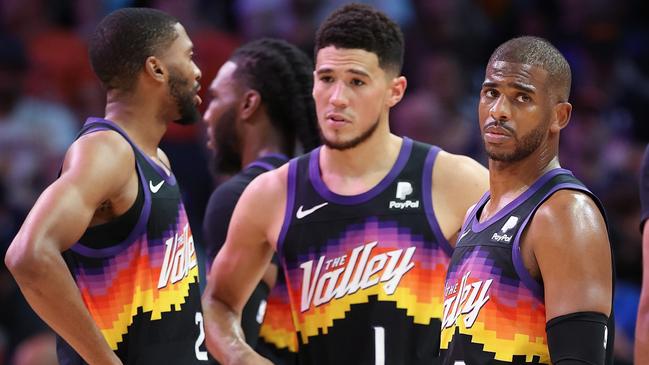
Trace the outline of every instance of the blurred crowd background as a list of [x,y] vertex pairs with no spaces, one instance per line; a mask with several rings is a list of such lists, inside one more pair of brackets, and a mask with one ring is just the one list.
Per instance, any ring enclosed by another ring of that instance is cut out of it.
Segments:
[[[543,36],[555,44],[569,60],[573,74],[572,103],[574,107],[571,122],[561,135],[560,161],[601,198],[607,210],[617,267],[616,300],[616,351],[618,364],[631,363],[635,321],[641,276],[641,236],[639,230],[638,172],[642,154],[649,137],[649,2],[638,0],[365,0],[386,12],[402,26],[406,41],[404,74],[409,81],[406,97],[391,113],[391,127],[396,133],[441,146],[450,152],[467,154],[486,164],[477,122],[477,101],[486,63],[495,46],[512,37],[525,34]],[[100,19],[112,10],[127,6],[147,6],[163,10],[180,19],[194,42],[197,64],[202,69],[203,100],[207,100],[205,90],[224,61],[239,44],[268,35],[291,41],[311,55],[315,30],[328,13],[346,1],[334,0],[0,0],[0,253],[5,251],[38,195],[57,175],[63,155],[87,116],[104,116],[104,93],[92,72],[87,59],[86,40]],[[0,364],[51,364],[53,353],[52,340],[45,327],[30,310],[2,262],[0,266]],[[182,187],[196,242],[201,242],[200,235],[204,207],[215,184],[203,124],[188,127],[171,126],[162,143]]]

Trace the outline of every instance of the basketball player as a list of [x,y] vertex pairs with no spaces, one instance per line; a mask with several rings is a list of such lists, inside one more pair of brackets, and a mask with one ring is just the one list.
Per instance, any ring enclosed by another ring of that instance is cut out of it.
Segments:
[[597,198],[567,170],[561,168],[558,159],[559,133],[568,123],[572,108],[568,101],[571,82],[570,66],[560,52],[547,41],[537,37],[521,37],[505,42],[494,51],[488,63],[479,101],[479,117],[482,136],[489,161],[490,189],[469,212],[453,254],[446,279],[442,336],[442,358],[444,364],[610,364],[613,346],[612,306],[613,278],[612,257],[603,210]]
[[642,233],[643,255],[643,272],[642,287],[640,299],[636,326],[634,351],[635,355],[634,359],[636,364],[642,364],[649,363],[649,225],[645,224],[649,216],[649,143],[646,148],[641,167],[640,176],[641,219],[641,223],[640,228]]
[[89,43],[90,61],[95,72],[107,90],[106,118],[89,118],[66,154],[60,177],[42,193],[8,250],[5,261],[32,307],[62,338],[57,348],[60,364],[198,364],[207,362],[199,294],[197,260],[192,236],[175,177],[171,172],[168,157],[157,147],[171,119],[183,124],[201,120],[196,106],[200,101],[197,95],[200,72],[192,60],[192,44],[183,27],[175,18],[157,10],[128,8],[115,11],[101,21]]
[[[235,175],[220,185],[213,193],[208,203],[203,228],[209,265],[225,241],[228,225],[236,204],[246,186],[257,176],[282,165],[299,150],[310,151],[320,143],[314,104],[311,94],[313,82],[312,73],[313,65],[307,55],[296,47],[284,41],[275,39],[263,39],[248,43],[235,51],[228,62],[221,67],[209,90],[212,97],[204,116],[209,138],[208,146],[215,151],[215,168],[218,173]],[[276,364],[282,360],[277,357],[280,353],[290,357],[289,349],[294,353],[297,346],[283,273],[278,268],[277,256],[272,261],[243,309],[242,316],[242,326],[246,341],[253,348],[257,347],[260,334],[260,321],[264,319],[259,345],[268,356],[278,353],[273,359]]]
[[388,111],[403,98],[407,81],[400,73],[403,53],[403,37],[397,25],[382,13],[366,5],[353,4],[342,7],[329,16],[317,32],[313,96],[324,146],[277,169],[261,175],[246,188],[234,211],[225,245],[215,259],[203,298],[209,349],[223,363],[268,363],[245,343],[238,321],[244,304],[263,275],[267,263],[276,248],[285,272],[293,317],[299,340],[298,355],[300,362],[312,364],[429,364],[438,357],[443,280],[450,257],[450,241],[457,235],[465,212],[487,188],[487,170],[469,158],[450,154],[434,147],[390,134]]

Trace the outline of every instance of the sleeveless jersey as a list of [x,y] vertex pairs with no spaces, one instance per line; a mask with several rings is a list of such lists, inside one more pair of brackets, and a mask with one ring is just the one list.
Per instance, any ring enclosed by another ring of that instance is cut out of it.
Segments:
[[[525,267],[520,252],[520,237],[539,206],[558,190],[569,189],[583,192],[594,200],[604,216],[604,211],[600,202],[569,170],[555,169],[546,173],[521,195],[486,221],[480,222],[479,217],[490,196],[488,191],[475,206],[465,222],[451,259],[444,290],[444,314],[442,322],[441,358],[444,364],[454,365],[463,364],[477,365],[484,364],[551,364],[546,335],[546,319],[542,285],[531,276]],[[611,313],[608,326],[608,342],[612,344],[613,329]],[[613,345],[606,350],[611,354]]]
[[[132,142],[126,133],[111,121],[89,117],[79,136],[101,130],[113,130],[122,135],[133,147],[136,164],[125,168],[135,168],[138,175],[138,197],[133,207],[123,215],[110,222],[88,228],[80,240],[64,253],[65,260],[78,286],[85,304],[107,342],[125,364],[205,364],[208,358],[204,343],[203,317],[201,311],[197,261],[192,234],[175,177],[167,174]],[[57,350],[61,364],[80,364],[84,363],[69,345],[59,338]]]
[[[264,305],[263,320],[260,327],[258,340],[254,349],[277,365],[292,364],[296,362],[297,341],[296,332],[293,324],[284,272],[275,253],[271,261],[278,266],[277,280],[274,286],[270,291]],[[246,186],[257,176],[261,173],[275,169],[286,163],[288,158],[283,155],[267,155],[246,166],[242,173],[247,181]]]
[[295,363],[298,343],[296,332],[292,318],[291,310],[287,286],[285,280],[282,267],[279,266],[277,282],[268,295],[265,314],[259,333],[259,340],[257,344],[256,351],[277,365]]
[[[272,263],[278,266],[277,280],[275,285],[266,296],[262,298],[258,295],[253,294],[244,307],[242,314],[241,324],[248,344],[265,357],[277,365],[294,363],[297,340],[291,317],[291,313],[282,269],[277,256],[273,254]],[[287,156],[280,154],[266,154],[249,164],[241,171],[221,184],[211,195],[207,206],[204,223],[204,238],[208,261],[208,271],[211,263],[224,243],[232,213],[241,195],[245,189],[255,178],[261,174],[279,167],[289,161]],[[254,292],[259,291],[260,283]]]
[[433,212],[431,193],[433,164],[440,149],[404,138],[397,160],[389,172],[375,187],[360,195],[342,196],[329,190],[321,178],[319,163],[320,148],[289,162],[288,191],[285,218],[278,241],[278,248],[284,269],[294,324],[298,334],[298,355],[300,363],[317,364],[430,364],[437,361],[444,278],[452,249],[442,234]]

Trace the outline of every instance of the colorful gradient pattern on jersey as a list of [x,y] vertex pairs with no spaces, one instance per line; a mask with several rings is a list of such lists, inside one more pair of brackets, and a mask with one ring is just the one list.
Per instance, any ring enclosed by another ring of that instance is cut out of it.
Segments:
[[441,349],[447,349],[456,329],[461,333],[471,336],[471,342],[484,345],[484,351],[495,353],[495,360],[512,361],[514,355],[528,354],[526,360],[531,362],[533,355],[540,356],[540,363],[550,363],[545,328],[546,322],[544,302],[522,283],[522,281],[501,275],[501,269],[495,266],[487,251],[479,247],[457,247],[456,250],[466,250],[461,260],[449,269],[445,290],[445,303],[441,342]]
[[122,340],[139,309],[152,321],[161,319],[163,313],[180,310],[189,294],[189,285],[198,281],[198,268],[192,235],[184,208],[180,203],[179,210],[179,218],[176,225],[165,231],[161,240],[148,240],[145,233],[123,251],[103,262],[103,267],[88,269],[77,265],[73,269],[83,300],[112,349],[116,350]]
[[433,318],[442,318],[442,306],[443,284],[449,257],[443,250],[430,242],[425,242],[421,235],[412,235],[409,229],[400,227],[394,222],[369,217],[364,223],[349,226],[339,238],[326,243],[326,252],[321,254],[311,253],[300,257],[297,263],[289,263],[287,277],[295,322],[303,343],[308,343],[308,337],[328,333],[335,319],[344,319],[352,304],[367,303],[369,296],[377,295],[379,301],[395,302],[397,307],[407,311],[407,315],[413,318],[414,323],[428,325]]
[[276,348],[281,349],[287,348],[290,352],[297,352],[298,345],[297,336],[293,322],[287,287],[283,280],[278,280],[276,284],[268,295],[267,302],[266,311],[263,322],[260,329],[260,336],[267,342],[274,345]]

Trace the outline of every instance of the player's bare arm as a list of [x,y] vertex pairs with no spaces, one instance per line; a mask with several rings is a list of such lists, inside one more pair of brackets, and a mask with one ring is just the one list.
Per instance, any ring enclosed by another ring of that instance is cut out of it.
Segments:
[[466,156],[451,154],[441,150],[434,165],[432,190],[433,208],[443,233],[453,247],[459,231],[469,208],[473,206],[489,188],[489,181],[488,170],[476,161]]
[[262,174],[250,183],[242,195],[233,213],[225,244],[216,257],[209,274],[208,285],[203,296],[203,309],[206,319],[207,345],[212,354],[225,364],[252,363],[267,363],[246,344],[240,325],[241,312],[251,293],[264,274],[266,268],[271,259],[282,224],[286,202],[286,187],[288,164],[278,169]]
[[611,251],[605,222],[595,202],[585,194],[570,190],[560,190],[549,198],[538,210],[531,222],[529,229],[523,239],[521,248],[525,264],[534,278],[542,278],[545,296],[546,316],[548,322],[556,317],[577,312],[598,312],[608,317],[611,313],[612,291],[612,270]]
[[642,281],[643,285],[640,297],[636,327],[636,334],[634,350],[634,359],[637,364],[649,363],[649,224],[645,223],[643,229],[643,245],[642,249],[643,255],[643,276]]
[[89,225],[103,222],[126,211],[133,203],[137,194],[137,177],[132,149],[124,139],[115,132],[102,131],[83,136],[72,145],[66,156],[62,174],[39,198],[8,250],[4,261],[17,281],[29,303],[42,318],[74,348],[90,364],[116,364],[120,362],[108,345],[85,307],[77,287],[60,253],[77,242]]

